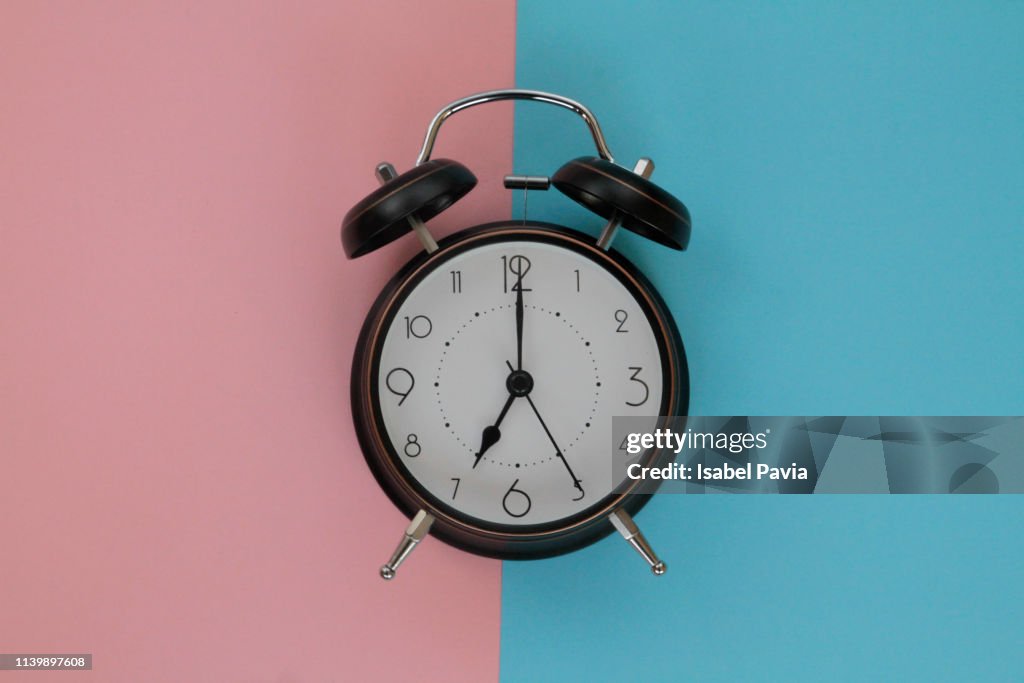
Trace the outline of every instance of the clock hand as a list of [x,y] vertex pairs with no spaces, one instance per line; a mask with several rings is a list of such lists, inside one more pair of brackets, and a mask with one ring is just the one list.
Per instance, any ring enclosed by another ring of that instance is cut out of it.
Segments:
[[[573,480],[573,484],[582,494],[583,490],[580,479],[575,474],[558,445],[549,429],[540,414],[530,395],[526,393],[525,397],[541,425],[547,436],[556,450],[556,454],[562,462]],[[512,364],[506,360],[506,364],[512,369]]]
[[523,365],[522,359],[523,353],[523,331],[524,313],[522,289],[522,274],[520,274],[518,282],[516,286],[517,292],[515,308],[516,320],[517,348],[518,368],[521,372]]
[[516,396],[510,393],[508,398],[494,424],[486,427],[483,431],[481,439],[481,445],[479,450],[475,457],[473,468],[475,468],[486,451],[501,439],[501,433],[499,427],[514,400]]
[[559,448],[555,440],[531,398],[527,394],[526,398],[544,430],[555,449],[557,455],[564,465],[573,481],[573,485],[582,493],[581,480],[577,478],[571,467],[567,461],[564,455]]

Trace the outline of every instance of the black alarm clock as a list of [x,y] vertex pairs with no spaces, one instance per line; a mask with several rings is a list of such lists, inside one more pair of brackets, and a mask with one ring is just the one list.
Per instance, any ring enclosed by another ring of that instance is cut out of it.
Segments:
[[[651,182],[652,161],[642,158],[632,170],[615,164],[594,115],[580,103],[551,93],[514,89],[480,93],[448,104],[431,121],[415,167],[399,176],[387,162],[376,167],[381,186],[347,212],[340,232],[346,256],[356,259],[412,231],[425,248],[392,278],[371,308],[358,338],[351,376],[351,402],[356,433],[366,461],[385,493],[412,520],[393,555],[379,573],[391,580],[400,564],[428,533],[462,550],[502,559],[542,558],[582,548],[617,529],[660,576],[666,569],[631,519],[650,497],[629,480],[614,481],[609,466],[611,417],[686,415],[690,395],[684,346],[671,314],[649,281],[610,244],[620,226],[668,247],[685,250],[691,233],[690,214],[680,201]],[[468,168],[455,160],[429,158],[440,127],[454,113],[479,104],[506,99],[532,100],[566,107],[585,119],[599,156],[572,159],[551,176],[505,176],[505,187],[527,191],[555,188],[609,221],[599,237],[552,223],[504,220],[469,227],[436,242],[424,224],[470,191],[478,181]],[[656,466],[666,455],[651,450],[641,459]]]

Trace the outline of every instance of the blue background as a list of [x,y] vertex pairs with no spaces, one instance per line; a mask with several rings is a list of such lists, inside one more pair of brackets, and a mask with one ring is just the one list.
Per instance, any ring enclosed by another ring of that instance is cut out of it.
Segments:
[[[686,343],[691,368],[692,414],[821,415],[1024,414],[1024,217],[1024,2],[950,3],[611,3],[518,1],[517,86],[560,92],[585,103],[598,115],[617,161],[629,166],[641,155],[655,158],[655,180],[685,201],[695,219],[691,248],[679,254],[622,231],[615,244],[650,276],[671,307]],[[1020,680],[1024,674],[1024,523],[1024,498],[1002,497],[660,496],[637,517],[641,527],[672,568],[661,580],[650,577],[639,558],[617,536],[561,559],[503,565],[502,680]],[[515,171],[547,175],[568,158],[594,152],[582,123],[563,110],[526,103],[516,108]],[[530,194],[529,216],[598,231],[603,222],[554,192]]]

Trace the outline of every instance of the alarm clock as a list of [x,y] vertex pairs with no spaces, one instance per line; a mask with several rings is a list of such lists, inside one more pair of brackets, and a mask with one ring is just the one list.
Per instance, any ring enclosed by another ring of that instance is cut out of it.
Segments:
[[[392,278],[370,309],[356,344],[350,384],[354,426],[363,455],[381,488],[411,520],[380,576],[392,580],[400,564],[428,533],[460,549],[500,559],[543,558],[579,549],[617,530],[642,556],[657,576],[667,569],[631,518],[648,500],[650,491],[623,477],[617,481],[610,466],[612,416],[685,416],[690,396],[684,346],[670,312],[648,279],[610,244],[620,226],[676,251],[686,249],[692,228],[689,213],[679,200],[649,180],[654,164],[645,157],[631,169],[615,164],[595,116],[581,103],[552,93],[514,89],[479,93],[448,104],[431,121],[414,168],[399,175],[388,162],[377,165],[378,188],[346,212],[340,233],[347,257],[361,257],[412,231],[424,248]],[[459,161],[430,158],[441,124],[460,110],[498,100],[529,100],[564,107],[580,115],[590,130],[598,155],[573,158],[550,176],[505,176],[505,187],[526,192],[555,189],[608,220],[598,238],[577,229],[545,222],[500,220],[462,229],[438,242],[424,224],[472,190],[478,179]],[[651,450],[640,456],[645,465],[657,466],[672,454]]]

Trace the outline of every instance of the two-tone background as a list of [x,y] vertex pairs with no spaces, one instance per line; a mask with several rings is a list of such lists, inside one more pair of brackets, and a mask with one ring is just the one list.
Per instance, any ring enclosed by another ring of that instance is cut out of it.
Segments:
[[[683,198],[695,218],[691,249],[679,255],[625,234],[616,245],[644,269],[669,302],[688,347],[695,414],[1024,415],[1024,2],[430,2],[5,2],[0,16],[0,652],[92,652],[92,673],[0,673],[0,680],[192,681],[1019,680],[1024,674],[1024,502],[1018,496],[662,496],[637,518],[672,570],[656,581],[618,537],[561,559],[499,564],[426,541],[391,585],[375,574],[405,524],[364,467],[350,423],[347,378],[358,326],[380,288],[417,247],[412,237],[353,263],[343,259],[337,230],[344,210],[375,187],[371,169],[383,158],[408,169],[430,116],[448,100],[479,90],[515,86],[552,90],[582,100],[597,113],[618,159],[655,158],[655,180]],[[462,114],[443,129],[437,154],[462,159],[482,180],[472,195],[434,222],[441,234],[520,211],[499,181],[506,172],[545,174],[590,148],[583,125],[564,111],[501,103]],[[530,199],[530,215],[597,231],[601,222],[554,194]]]

